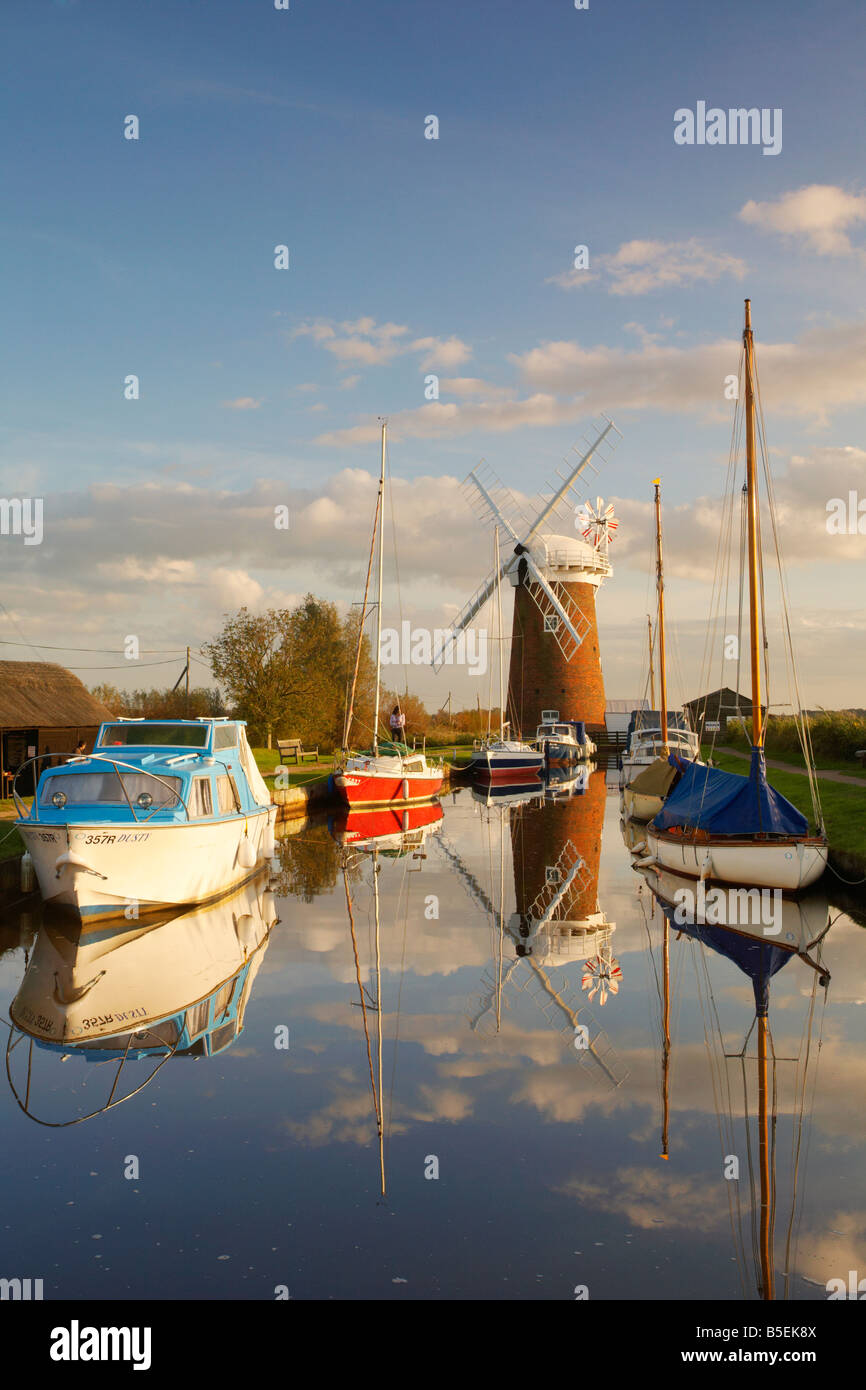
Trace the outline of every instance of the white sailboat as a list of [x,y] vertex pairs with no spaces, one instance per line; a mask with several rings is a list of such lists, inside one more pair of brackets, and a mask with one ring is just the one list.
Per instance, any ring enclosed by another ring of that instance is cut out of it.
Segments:
[[[761,672],[763,612],[761,568],[759,554],[759,505],[756,460],[756,377],[750,301],[746,299],[744,338],[747,530],[752,721],[752,753],[750,773],[744,776],[694,764],[684,771],[676,787],[646,830],[650,854],[659,865],[694,878],[775,888],[795,892],[815,882],[826,868],[828,848],[814,782],[812,788],[817,829],[811,831],[806,817],[767,783],[765,752],[766,721],[763,710]],[[769,465],[765,457],[765,468],[769,482]]]

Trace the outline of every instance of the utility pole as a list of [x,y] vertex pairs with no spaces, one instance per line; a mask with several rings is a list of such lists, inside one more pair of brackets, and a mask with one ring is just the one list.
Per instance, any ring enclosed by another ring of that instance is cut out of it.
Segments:
[[185,688],[185,708],[187,719],[189,716],[190,679],[190,647],[186,646],[186,665]]

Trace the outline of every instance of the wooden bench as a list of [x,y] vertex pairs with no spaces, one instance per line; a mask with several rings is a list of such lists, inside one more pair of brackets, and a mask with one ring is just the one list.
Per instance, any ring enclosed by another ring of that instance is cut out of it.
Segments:
[[313,750],[303,750],[300,739],[278,740],[277,747],[281,763],[293,762],[299,766],[305,759],[314,761],[318,761],[318,746]]

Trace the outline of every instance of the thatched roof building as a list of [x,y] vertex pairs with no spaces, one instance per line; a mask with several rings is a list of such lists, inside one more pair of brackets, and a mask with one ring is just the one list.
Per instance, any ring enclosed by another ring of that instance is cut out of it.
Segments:
[[15,770],[30,757],[45,754],[69,754],[82,738],[92,747],[99,724],[113,717],[111,712],[90,694],[80,680],[67,669],[53,663],[0,661],[0,781],[5,794],[6,772]]

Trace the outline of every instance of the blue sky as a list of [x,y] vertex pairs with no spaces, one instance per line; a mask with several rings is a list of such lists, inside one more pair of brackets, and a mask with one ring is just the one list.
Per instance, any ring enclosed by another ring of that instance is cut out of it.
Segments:
[[[649,479],[664,476],[672,570],[683,579],[679,597],[691,697],[709,594],[695,505],[720,493],[731,425],[719,378],[735,370],[744,294],[752,294],[763,386],[801,632],[807,702],[856,703],[861,674],[843,669],[861,613],[863,539],[823,537],[826,498],[866,486],[862,438],[866,397],[862,175],[864,11],[855,3],[700,6],[593,0],[585,12],[568,3],[317,4],[296,0],[282,13],[267,0],[56,3],[6,8],[2,246],[5,272],[0,459],[3,494],[45,496],[46,541],[27,550],[0,539],[4,603],[31,642],[60,644],[73,624],[82,644],[114,649],[133,630],[148,648],[206,641],[230,606],[288,601],[308,587],[346,603],[356,596],[369,518],[361,479],[347,489],[343,470],[374,470],[376,449],[360,426],[392,418],[392,472],[408,484],[398,536],[405,615],[440,626],[484,575],[490,537],[454,521],[441,480],[461,478],[483,455],[511,487],[534,494],[600,409],[614,417],[625,438],[597,487],[620,507],[619,566],[599,601],[609,694],[638,693],[646,580]],[[783,148],[775,157],[754,146],[676,146],[673,111],[697,103],[783,109]],[[269,502],[288,501],[297,519],[325,496],[329,502],[279,556],[261,537]],[[622,247],[651,242],[648,280],[626,279]],[[577,288],[564,287],[576,243],[589,246],[590,272]],[[447,419],[424,403],[424,377],[435,370]],[[290,270],[273,269],[275,244],[290,246]],[[126,374],[140,376],[141,399],[123,400]],[[123,139],[123,118],[140,117],[140,140]],[[421,673],[412,683],[433,701],[438,685]],[[440,139],[424,139],[424,118],[439,117]],[[151,682],[123,668],[112,676],[129,685]]]

